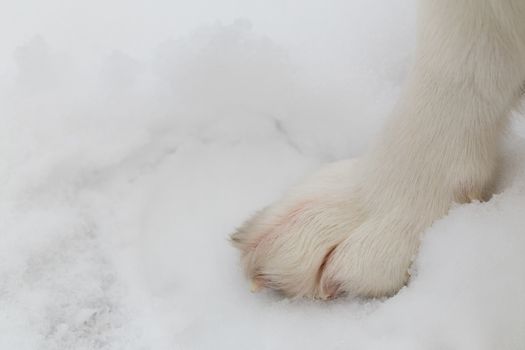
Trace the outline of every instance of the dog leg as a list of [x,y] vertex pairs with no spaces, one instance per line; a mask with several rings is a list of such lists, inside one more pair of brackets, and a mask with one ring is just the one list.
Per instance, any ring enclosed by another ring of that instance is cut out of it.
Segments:
[[510,112],[520,97],[522,83],[525,79],[525,2],[517,0],[422,0],[419,8],[418,37],[415,64],[400,100],[375,147],[358,160],[341,162],[328,166],[293,189],[280,200],[247,222],[231,239],[241,251],[243,265],[248,276],[257,288],[268,287],[279,290],[290,296],[307,296],[317,298],[331,298],[343,293],[369,297],[393,295],[406,283],[410,264],[418,249],[420,234],[436,219],[446,214],[453,202],[464,203],[488,198],[497,165],[500,143]]

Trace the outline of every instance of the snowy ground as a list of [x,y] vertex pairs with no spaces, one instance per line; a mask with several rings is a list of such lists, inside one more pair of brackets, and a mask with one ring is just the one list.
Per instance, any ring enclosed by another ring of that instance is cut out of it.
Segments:
[[340,300],[329,302],[290,301],[270,292],[252,295],[239,269],[237,253],[227,243],[228,234],[251,213],[278,197],[285,188],[324,162],[358,155],[366,149],[394,104],[411,59],[414,31],[414,3],[409,0],[348,1],[258,0],[138,1],[20,1],[8,3],[0,14],[0,182],[0,349],[415,349],[525,349],[525,153],[525,128],[518,118],[509,137],[503,191],[489,202],[458,206],[426,232],[411,283],[392,299],[378,301]]

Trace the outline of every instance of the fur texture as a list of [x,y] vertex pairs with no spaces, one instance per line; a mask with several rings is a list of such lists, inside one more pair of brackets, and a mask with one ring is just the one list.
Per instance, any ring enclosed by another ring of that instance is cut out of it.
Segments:
[[511,109],[517,104],[525,78],[525,0],[420,0],[418,35],[415,63],[401,98],[375,147],[359,159],[329,164],[284,195],[281,200],[258,213],[232,235],[233,244],[240,249],[242,264],[255,289],[267,287],[279,290],[292,297],[303,296],[326,299],[344,293],[367,297],[389,296],[397,292],[408,280],[410,265],[418,249],[420,234],[435,220],[445,215],[454,202],[461,203],[489,199],[497,167],[500,143]]

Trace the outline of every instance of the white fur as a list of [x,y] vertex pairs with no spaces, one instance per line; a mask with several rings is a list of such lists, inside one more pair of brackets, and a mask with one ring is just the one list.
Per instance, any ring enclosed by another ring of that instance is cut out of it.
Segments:
[[436,219],[446,214],[453,202],[463,203],[490,197],[498,162],[500,142],[510,112],[519,99],[522,84],[525,80],[525,0],[420,0],[418,40],[415,63],[404,92],[380,139],[370,151],[358,160],[340,162],[325,167],[243,225],[232,237],[234,244],[240,248],[246,273],[256,287],[268,287],[283,291],[286,295],[330,298],[342,293],[370,297],[392,295],[408,281],[410,264],[418,248],[420,234]]

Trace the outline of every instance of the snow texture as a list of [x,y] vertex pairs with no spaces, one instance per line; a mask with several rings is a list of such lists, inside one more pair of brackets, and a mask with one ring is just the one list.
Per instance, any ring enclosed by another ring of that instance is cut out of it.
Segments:
[[0,15],[0,145],[0,349],[404,349],[525,349],[525,142],[525,128],[517,115],[508,142],[501,192],[488,202],[458,206],[425,233],[410,284],[390,300],[339,300],[328,302],[287,300],[274,293],[251,294],[238,265],[238,253],[227,243],[228,236],[248,215],[277,198],[290,185],[323,163],[364,153],[393,107],[410,64],[414,41],[414,2],[407,0],[306,1],[302,0],[88,1],[28,0],[6,3]]

